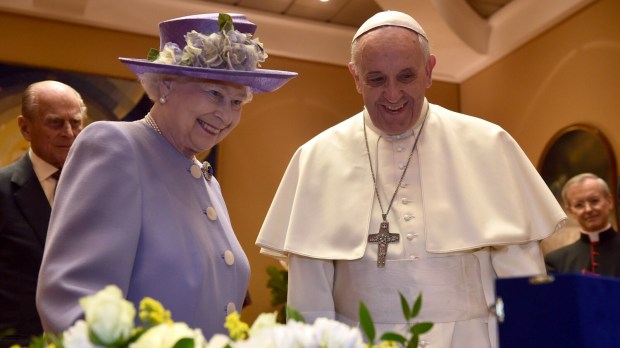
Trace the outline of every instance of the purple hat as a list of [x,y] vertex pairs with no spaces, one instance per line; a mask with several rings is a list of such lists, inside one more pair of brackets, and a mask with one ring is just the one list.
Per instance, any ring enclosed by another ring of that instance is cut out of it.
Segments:
[[210,13],[177,18],[159,23],[160,37],[160,50],[150,50],[148,59],[118,58],[138,76],[147,73],[193,77],[193,78],[231,82],[250,87],[253,93],[261,93],[274,91],[296,76],[295,72],[262,69],[257,69],[267,57],[262,44],[257,38],[252,38],[257,26],[241,14],[224,14]]

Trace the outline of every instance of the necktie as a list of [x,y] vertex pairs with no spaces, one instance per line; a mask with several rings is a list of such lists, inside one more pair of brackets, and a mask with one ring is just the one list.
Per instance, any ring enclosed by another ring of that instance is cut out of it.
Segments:
[[55,198],[55,194],[58,184],[59,179],[61,174],[61,168],[54,173],[50,176],[56,180],[52,194],[52,203]]
[[60,177],[61,173],[61,169],[58,170],[50,176],[52,177],[58,181]]

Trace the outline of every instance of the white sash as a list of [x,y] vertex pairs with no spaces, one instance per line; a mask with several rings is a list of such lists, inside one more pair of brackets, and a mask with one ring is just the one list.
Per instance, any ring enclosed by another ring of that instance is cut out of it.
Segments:
[[372,316],[374,324],[405,324],[398,293],[400,291],[411,305],[421,291],[422,295],[422,311],[413,321],[430,321],[435,323],[460,321],[488,317],[488,311],[484,295],[479,262],[474,254],[459,254],[459,255],[411,260],[387,260],[385,268],[378,268],[374,260],[336,261],[335,266],[334,300],[338,319],[350,325],[358,325],[359,302],[363,299]]

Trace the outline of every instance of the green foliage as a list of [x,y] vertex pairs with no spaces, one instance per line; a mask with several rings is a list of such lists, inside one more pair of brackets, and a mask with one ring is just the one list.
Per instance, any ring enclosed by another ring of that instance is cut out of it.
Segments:
[[156,60],[159,56],[160,52],[158,49],[152,48],[151,48],[148,53],[147,56],[147,60],[152,62]]
[[33,337],[27,348],[46,348],[52,346],[56,348],[64,348],[64,345],[62,341],[62,335],[57,335],[59,336],[48,334],[44,334],[43,336],[37,337]]
[[227,32],[234,29],[233,23],[232,19],[230,15],[224,13],[220,13],[218,17],[218,22],[220,31],[225,32]]
[[[401,307],[405,320],[409,328],[410,337],[408,338],[399,333],[391,332],[386,332],[380,337],[380,341],[389,341],[397,343],[402,347],[411,348],[415,348],[418,346],[419,336],[431,330],[434,323],[427,322],[423,322],[412,324],[411,322],[420,312],[422,305],[422,294],[420,293],[414,303],[410,306],[406,298],[399,292]],[[361,301],[359,308],[359,315],[360,325],[371,346],[374,345],[376,333],[374,323],[370,314],[365,304]]]
[[371,315],[366,306],[363,302],[360,302],[359,309],[359,313],[360,323],[363,331],[371,343],[374,342],[376,333],[375,330],[374,323],[372,319]]
[[299,321],[297,322],[305,323],[305,319],[302,314],[292,307],[286,306],[286,318],[288,318],[288,320]]
[[284,323],[286,319],[287,287],[288,289],[288,272],[285,270],[277,268],[273,266],[268,266],[267,271],[269,278],[267,285],[270,289],[271,293],[271,305],[278,308],[278,322]]
[[191,338],[183,338],[176,342],[176,344],[172,347],[175,348],[194,348],[194,340]]

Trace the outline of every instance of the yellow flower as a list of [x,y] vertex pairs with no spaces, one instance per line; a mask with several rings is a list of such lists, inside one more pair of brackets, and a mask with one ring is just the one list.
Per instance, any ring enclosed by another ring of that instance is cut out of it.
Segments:
[[139,317],[142,323],[149,327],[159,325],[157,324],[165,323],[172,324],[171,313],[168,309],[167,311],[160,302],[154,299],[149,297],[145,297],[140,303],[139,310]]
[[230,338],[234,341],[246,339],[248,336],[249,326],[244,322],[240,321],[240,316],[238,312],[233,312],[227,316],[224,326],[227,330],[228,328]]
[[398,348],[398,345],[393,341],[383,341],[378,345],[372,347],[376,348]]

